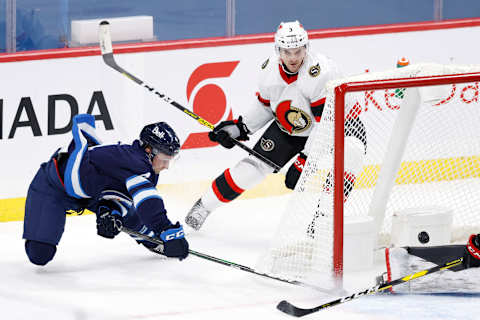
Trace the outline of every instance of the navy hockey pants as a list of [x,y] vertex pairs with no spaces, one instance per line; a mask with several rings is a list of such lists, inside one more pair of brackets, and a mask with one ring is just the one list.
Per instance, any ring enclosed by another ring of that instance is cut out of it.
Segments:
[[[29,241],[26,251],[31,261],[36,264],[33,260],[46,263],[52,258],[55,253],[54,246],[58,245],[64,231],[66,219],[66,210],[80,208],[78,200],[68,196],[58,177],[53,159],[43,164],[32,181],[28,190],[25,208],[24,227],[23,238]],[[51,244],[51,250],[45,250],[45,244]],[[51,255],[51,257],[43,256],[37,252],[44,252],[44,255]]]

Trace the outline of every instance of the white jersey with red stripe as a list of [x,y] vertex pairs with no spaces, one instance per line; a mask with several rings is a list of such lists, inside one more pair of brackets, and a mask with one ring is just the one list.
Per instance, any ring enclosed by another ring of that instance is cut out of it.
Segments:
[[308,136],[315,123],[320,121],[325,101],[324,87],[328,81],[340,77],[341,73],[335,62],[325,56],[308,52],[297,74],[289,76],[285,71],[280,60],[279,56],[275,55],[266,60],[262,65],[261,70],[256,104],[250,112],[244,115],[244,122],[252,133],[260,129],[274,118],[278,126],[285,132],[294,136]]

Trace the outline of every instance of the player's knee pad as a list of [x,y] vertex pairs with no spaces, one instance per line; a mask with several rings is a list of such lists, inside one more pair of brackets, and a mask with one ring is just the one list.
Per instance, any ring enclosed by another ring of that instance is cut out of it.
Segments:
[[230,169],[230,171],[232,178],[238,186],[239,185],[242,189],[249,189],[253,187],[263,180],[268,174],[273,173],[274,169],[256,158],[252,157],[248,157],[243,159],[234,167]]
[[26,253],[29,259],[33,264],[43,266],[47,264],[48,262],[52,260],[56,252],[56,246],[51,244],[37,241],[33,240],[27,240],[25,243],[25,247]]
[[253,187],[264,179],[268,173],[272,173],[274,169],[250,157],[248,157],[240,161],[235,167],[226,170],[213,181],[212,186],[202,197],[202,202],[207,210],[212,211],[223,203],[229,202],[241,195],[244,191]]

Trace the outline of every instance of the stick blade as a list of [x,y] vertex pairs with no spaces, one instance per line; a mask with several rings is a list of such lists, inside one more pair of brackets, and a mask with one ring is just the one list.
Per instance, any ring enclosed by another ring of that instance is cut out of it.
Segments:
[[291,304],[287,301],[285,300],[281,300],[283,301],[279,302],[276,308],[281,311],[289,315],[296,317],[301,317],[303,316],[311,313],[311,309],[305,309],[299,308]]
[[108,54],[113,52],[110,31],[110,27],[109,22],[104,20],[100,22],[99,27],[99,42],[102,55]]

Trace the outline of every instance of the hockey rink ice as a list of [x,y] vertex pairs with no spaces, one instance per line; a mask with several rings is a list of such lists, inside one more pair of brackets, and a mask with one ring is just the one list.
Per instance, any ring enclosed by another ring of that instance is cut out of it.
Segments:
[[[113,319],[118,320],[149,319],[295,319],[275,309],[278,302],[285,299],[301,307],[313,307],[337,298],[306,288],[267,279],[190,255],[185,261],[164,258],[149,252],[135,243],[129,236],[123,233],[113,240],[104,239],[96,235],[95,219],[93,215],[68,218],[65,232],[54,259],[46,267],[38,267],[31,264],[24,253],[24,242],[21,238],[23,222],[0,223],[0,320],[25,319],[77,319]],[[201,231],[196,233],[189,232],[187,236],[191,249],[253,268],[258,258],[274,234],[278,221],[283,213],[277,208],[283,208],[288,196],[235,201],[213,213],[207,220]],[[371,295],[303,317],[306,319],[379,319],[388,320],[423,319],[479,319],[478,310],[480,295]],[[345,275],[350,285],[357,289],[367,288],[374,284],[374,278],[381,268],[370,273],[365,272]],[[170,219],[182,221],[191,203],[178,204],[177,199],[165,199]]]

